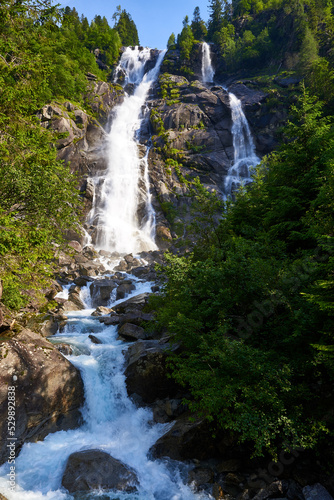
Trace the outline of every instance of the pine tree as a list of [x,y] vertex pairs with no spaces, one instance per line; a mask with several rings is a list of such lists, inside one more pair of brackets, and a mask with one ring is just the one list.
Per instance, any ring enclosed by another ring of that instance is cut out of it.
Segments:
[[210,0],[209,11],[211,12],[210,17],[208,23],[208,38],[211,42],[213,39],[214,33],[220,30],[222,26],[223,20],[223,0]]
[[191,25],[191,27],[195,40],[201,41],[204,40],[207,35],[207,29],[204,21],[201,19],[199,7],[196,7],[193,14],[193,19]]

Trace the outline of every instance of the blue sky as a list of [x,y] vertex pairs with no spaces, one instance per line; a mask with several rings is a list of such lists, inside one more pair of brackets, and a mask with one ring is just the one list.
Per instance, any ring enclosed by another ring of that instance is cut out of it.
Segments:
[[120,4],[123,9],[130,13],[137,26],[140,42],[142,45],[161,49],[165,48],[169,36],[173,32],[177,35],[182,29],[182,21],[187,14],[191,20],[193,16],[193,12],[196,6],[200,7],[201,16],[206,22],[208,18],[208,0],[115,0],[71,0],[65,1],[59,0],[60,5],[64,7],[68,5],[72,8],[75,7],[79,14],[84,14],[90,22],[96,15],[105,16],[112,27],[113,25],[112,16],[116,9],[116,6]]

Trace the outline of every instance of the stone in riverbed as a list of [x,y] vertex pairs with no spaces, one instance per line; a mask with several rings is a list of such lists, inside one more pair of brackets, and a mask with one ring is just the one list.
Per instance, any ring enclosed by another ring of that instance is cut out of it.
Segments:
[[101,316],[110,314],[113,311],[111,310],[113,309],[102,306],[98,306],[95,311],[90,315],[96,317],[98,316]]
[[129,323],[125,323],[118,331],[119,338],[126,341],[131,341],[144,340],[148,338],[148,335],[146,331],[141,327],[134,324]]
[[93,342],[91,343],[98,344],[102,344],[102,341],[95,336],[91,334],[87,337]]
[[132,291],[135,290],[136,287],[131,282],[129,283],[122,283],[122,284],[118,286],[116,294],[116,300],[118,300],[122,299]]
[[147,302],[148,298],[150,295],[150,293],[143,293],[132,297],[125,301],[115,306],[114,307],[115,312],[119,314],[120,313],[126,313],[134,310],[135,309],[140,309],[144,307],[144,306]]
[[302,491],[305,498],[305,500],[333,500],[333,498],[329,493],[320,483],[316,483],[315,485],[309,486],[304,487]]
[[42,440],[47,434],[61,430],[73,429],[80,424],[81,416],[79,409],[84,400],[83,383],[79,372],[50,342],[28,329],[24,329],[13,338],[3,341],[0,345],[0,402],[0,464],[8,459],[7,434],[8,386],[15,386],[16,406],[16,427],[17,447],[19,448],[24,442]]
[[82,491],[89,491],[98,489],[117,490],[132,493],[137,491],[138,480],[134,471],[123,463],[100,450],[86,450],[71,454],[68,460],[61,484],[71,493]]
[[106,279],[101,279],[99,280],[95,280],[90,286],[90,294],[92,299],[92,303],[93,307],[103,306],[106,307],[110,301],[111,295],[113,291],[117,286],[114,280]]

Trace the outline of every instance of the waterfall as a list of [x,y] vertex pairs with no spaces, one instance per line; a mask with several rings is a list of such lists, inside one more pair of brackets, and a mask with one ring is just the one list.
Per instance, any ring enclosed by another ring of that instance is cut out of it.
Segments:
[[[242,109],[242,103],[233,93],[229,93],[229,97],[232,116],[232,130],[234,154],[234,160],[227,173],[224,184],[224,193],[225,197],[230,195],[242,185],[252,182],[251,173],[251,167],[256,167],[260,161],[255,152],[255,147],[247,120]],[[210,46],[205,41],[202,45],[202,78],[204,83],[213,82],[215,72],[212,66],[210,50]]]
[[203,82],[208,83],[209,83],[213,82],[215,73],[213,69],[211,61],[210,47],[206,42],[202,42],[202,78]]
[[234,94],[229,93],[230,104],[232,113],[232,130],[234,153],[234,161],[228,171],[225,181],[224,189],[225,195],[230,195],[242,185],[252,182],[251,173],[251,167],[256,167],[260,161],[255,152],[255,147],[247,120],[242,109],[242,103]]
[[[98,194],[95,196],[92,210],[90,216],[90,222],[96,224],[95,246],[100,249],[125,253],[156,249],[152,227],[154,223],[154,213],[151,202],[147,170],[144,167],[144,179],[142,174],[141,163],[138,153],[138,144],[137,135],[144,117],[142,110],[149,91],[158,74],[165,52],[160,53],[155,67],[145,74],[145,65],[152,55],[150,49],[127,48],[123,54],[118,69],[125,73],[125,84],[136,84],[134,95],[126,95],[123,103],[117,107],[108,137],[108,168],[104,177],[96,177],[94,180]],[[146,215],[142,221],[138,219],[138,208],[141,201],[139,184],[142,180],[147,189],[144,194],[146,209]]]
[[[154,460],[149,457],[149,449],[169,428],[171,424],[153,424],[151,410],[147,408],[139,408],[128,398],[124,373],[124,351],[126,344],[118,338],[117,328],[113,326],[106,326],[90,315],[94,309],[87,309],[82,311],[68,312],[68,320],[64,331],[52,337],[54,343],[69,343],[73,349],[73,354],[67,357],[81,372],[85,390],[85,403],[82,410],[83,422],[82,426],[74,430],[62,431],[50,434],[42,441],[25,444],[16,460],[16,492],[8,491],[8,462],[0,467],[0,491],[10,500],[71,500],[78,499],[141,500],[208,500],[213,498],[208,494],[195,492],[183,482],[182,477],[187,477],[187,468],[184,464],[166,460]],[[138,492],[132,493],[103,491],[97,490],[72,496],[61,485],[62,477],[68,457],[75,452],[90,449],[99,449],[120,460],[135,471],[139,480]],[[134,295],[151,291],[151,282],[142,283],[139,279],[136,283]],[[93,344],[88,336],[93,333],[102,344]]]

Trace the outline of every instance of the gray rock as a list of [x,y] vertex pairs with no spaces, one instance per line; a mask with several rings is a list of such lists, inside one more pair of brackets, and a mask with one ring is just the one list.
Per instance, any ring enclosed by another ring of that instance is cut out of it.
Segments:
[[148,293],[143,293],[132,297],[126,301],[122,302],[115,306],[114,307],[115,312],[119,314],[120,313],[126,313],[135,310],[143,308],[146,303],[147,303],[148,297],[152,294]]
[[91,334],[87,337],[93,342],[91,343],[98,344],[102,344],[102,341],[95,336]]
[[[127,367],[125,371],[127,391],[129,395],[136,393],[147,403],[151,403],[158,399],[173,398],[179,389],[176,383],[168,376],[168,372],[166,366],[167,348],[171,346],[162,343],[161,341],[149,340],[144,341],[140,340],[130,347],[126,353]],[[176,350],[176,346],[171,348]]]
[[333,500],[333,498],[325,488],[320,483],[316,483],[315,485],[309,486],[304,487],[302,491],[306,500]]
[[125,296],[131,293],[131,291],[135,290],[135,285],[131,283],[123,283],[119,286],[118,287],[116,293],[116,300],[119,300],[125,298]]
[[73,349],[71,345],[64,343],[60,343],[62,344],[57,344],[56,347],[58,350],[60,352],[65,355],[70,355],[73,353]]
[[129,323],[125,323],[118,331],[118,335],[122,340],[131,341],[144,340],[148,338],[149,336],[142,327]]
[[95,280],[90,286],[90,294],[92,299],[92,303],[93,307],[103,306],[107,306],[110,300],[112,292],[117,286],[114,280],[107,279],[100,280]]
[[104,452],[99,450],[87,450],[71,454],[68,460],[62,481],[62,486],[71,493],[83,491],[90,491],[99,489],[116,490],[123,491],[129,493],[136,492],[138,483],[137,477],[134,471],[123,463]]
[[106,315],[110,314],[112,310],[112,309],[102,306],[98,306],[94,312],[91,315],[95,317]]
[[[2,342],[0,346],[0,371],[2,375],[0,381],[0,464],[8,459],[7,436],[8,386],[15,386],[16,408],[16,427],[17,447],[21,446],[24,442],[41,440],[51,432],[75,428],[80,424],[81,416],[79,409],[84,400],[83,384],[79,371],[48,341],[32,331],[25,329],[13,338]],[[13,380],[15,375],[18,380]]]

